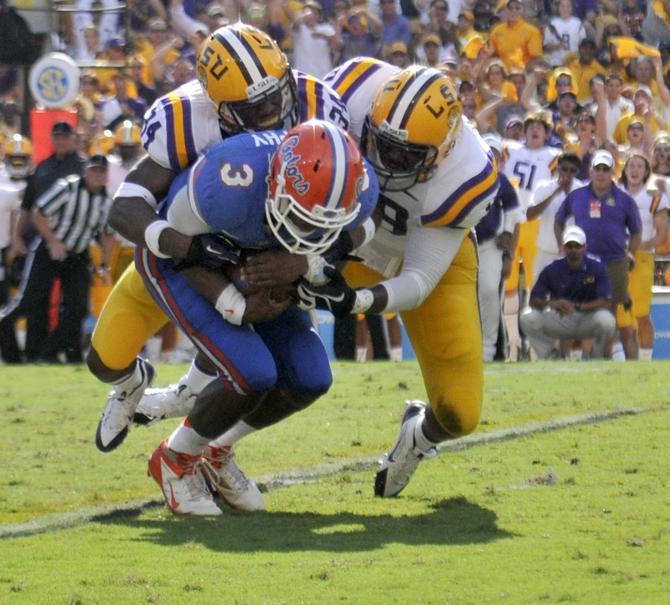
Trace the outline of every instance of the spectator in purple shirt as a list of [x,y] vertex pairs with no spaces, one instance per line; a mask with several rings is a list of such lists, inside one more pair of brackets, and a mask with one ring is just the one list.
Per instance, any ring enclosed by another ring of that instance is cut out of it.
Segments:
[[[607,150],[599,150],[594,153],[591,163],[590,176],[591,182],[586,186],[575,190],[568,195],[555,216],[554,231],[560,248],[562,230],[569,217],[574,217],[575,223],[585,231],[590,253],[598,256],[605,263],[612,289],[612,312],[617,315],[617,306],[623,307],[619,311],[621,317],[630,305],[630,299],[628,293],[628,275],[630,259],[641,243],[641,218],[635,201],[626,193],[614,184],[613,176],[614,158]],[[635,350],[632,326],[620,325],[622,342],[627,356],[632,356]]]
[[611,287],[604,264],[586,253],[586,235],[580,227],[573,225],[565,230],[561,240],[567,255],[553,262],[542,270],[530,294],[530,307],[525,310],[520,318],[521,326],[540,359],[556,358],[565,356],[556,346],[557,340],[568,344],[575,339],[594,339],[592,357],[603,357],[606,345],[616,332],[616,320],[610,310]]
[[398,13],[396,9],[396,0],[379,0],[380,10],[380,15],[382,23],[382,32],[381,34],[384,56],[389,55],[389,50],[392,44],[396,42],[403,42],[408,48],[411,44],[412,40],[412,35],[409,20],[404,16]]

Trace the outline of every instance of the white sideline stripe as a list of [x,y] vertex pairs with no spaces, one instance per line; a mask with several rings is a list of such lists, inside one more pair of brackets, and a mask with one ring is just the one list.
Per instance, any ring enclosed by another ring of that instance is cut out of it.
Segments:
[[[541,434],[580,425],[590,425],[616,419],[623,416],[632,416],[652,412],[670,412],[670,405],[652,408],[617,408],[612,410],[560,417],[545,422],[531,422],[525,425],[473,434],[438,446],[438,450],[442,452],[466,450],[473,447],[498,443],[536,434]],[[5,539],[29,536],[73,527],[115,516],[132,514],[148,508],[162,505],[164,501],[160,498],[153,497],[103,507],[88,507],[75,511],[50,515],[26,523],[10,524],[0,524],[0,539]],[[380,454],[358,459],[306,468],[299,468],[285,472],[256,478],[257,484],[265,491],[298,484],[313,482],[319,478],[344,472],[355,472],[369,469],[377,464]]]

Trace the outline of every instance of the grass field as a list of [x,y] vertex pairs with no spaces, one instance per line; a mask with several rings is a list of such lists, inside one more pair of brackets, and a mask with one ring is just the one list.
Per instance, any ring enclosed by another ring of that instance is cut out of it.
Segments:
[[[111,454],[101,454],[94,447],[94,433],[106,390],[79,367],[0,368],[0,453],[5,464],[0,479],[0,604],[233,604],[237,605],[360,604],[448,605],[573,603],[654,605],[670,603],[670,407],[666,363],[573,363],[494,365],[486,368],[484,416],[478,433],[442,448],[440,456],[424,463],[399,498],[384,500],[372,497],[373,461],[395,440],[404,399],[424,396],[416,364],[334,364],[335,386],[322,401],[282,424],[245,439],[237,449],[241,465],[266,487],[266,513],[227,513],[215,520],[174,518],[162,505],[158,488],[146,475],[146,458],[175,423],[133,430],[123,446]],[[177,378],[186,366],[161,366],[159,383]]]

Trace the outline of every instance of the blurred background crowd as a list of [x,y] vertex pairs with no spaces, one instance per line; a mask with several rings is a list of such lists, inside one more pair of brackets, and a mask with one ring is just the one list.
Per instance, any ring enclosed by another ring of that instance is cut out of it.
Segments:
[[[50,148],[35,157],[75,154],[81,159],[77,172],[84,175],[87,159],[100,154],[108,159],[107,192],[112,193],[141,153],[140,132],[144,113],[157,98],[193,78],[198,46],[214,29],[241,19],[271,34],[285,51],[294,68],[321,77],[347,59],[361,55],[380,58],[402,67],[416,63],[442,68],[455,80],[465,116],[483,133],[501,137],[501,162],[505,162],[505,143],[513,140],[525,145],[529,114],[545,125],[546,137],[542,144],[579,157],[578,178],[587,179],[595,150],[606,148],[615,159],[614,178],[618,180],[632,151],[647,159],[646,188],[664,194],[670,167],[670,0],[273,0],[257,1],[155,0],[15,0],[0,0],[0,15],[3,25],[0,43],[0,137],[4,166],[0,188],[20,191],[0,209],[0,246],[4,251],[2,304],[8,300],[23,275],[20,260],[31,245],[31,205],[37,198],[33,190],[27,203],[15,182],[31,178],[36,163],[31,158],[38,138]],[[30,130],[29,110],[35,107],[26,83],[29,66],[48,51],[61,51],[72,57],[80,67],[80,91],[72,106],[72,133],[63,127],[40,137]],[[133,254],[129,243],[117,238],[109,279],[99,272],[93,274],[89,320],[97,314],[109,288]],[[670,285],[667,241],[656,246],[655,285]],[[533,260],[531,255],[521,263],[521,280],[506,287],[507,297],[530,287],[523,278]],[[510,175],[512,185],[530,190],[521,205],[523,221],[536,184]],[[51,330],[58,321],[58,294],[51,293]],[[372,348],[360,337],[358,358],[370,358]],[[164,334],[164,351],[171,350],[175,335]],[[93,267],[103,264],[93,242]],[[5,361],[25,360],[24,354],[14,357],[3,353]]]

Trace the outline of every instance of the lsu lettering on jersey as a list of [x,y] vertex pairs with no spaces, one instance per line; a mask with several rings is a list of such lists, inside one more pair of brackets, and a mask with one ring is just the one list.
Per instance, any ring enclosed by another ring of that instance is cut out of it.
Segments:
[[538,149],[530,149],[523,143],[516,141],[506,141],[503,147],[503,156],[505,164],[504,173],[517,189],[520,209],[524,215],[531,201],[533,191],[541,181],[550,179],[557,166],[557,158],[562,150],[552,147],[544,146]]
[[[178,172],[190,165],[203,153],[220,141],[226,135],[220,130],[218,114],[215,107],[197,80],[192,80],[156,100],[145,115],[142,133],[142,143],[152,159],[161,166]],[[298,93],[299,111],[299,121],[306,121],[313,118],[327,120],[346,130],[349,125],[349,118],[346,107],[334,91],[317,78],[294,70]]]
[[[268,178],[271,158],[281,141],[285,131],[269,131],[253,134],[242,134],[227,138],[213,147],[188,170],[182,173],[174,180],[162,210],[171,225],[183,233],[192,234],[211,232],[221,234],[235,246],[245,249],[264,249],[280,247],[279,243],[268,228],[265,213],[265,204],[268,193]],[[372,168],[366,161],[366,168],[369,175],[368,186],[359,197],[361,209],[355,220],[346,226],[347,230],[353,229],[367,218],[375,207],[378,191],[377,179]]]

